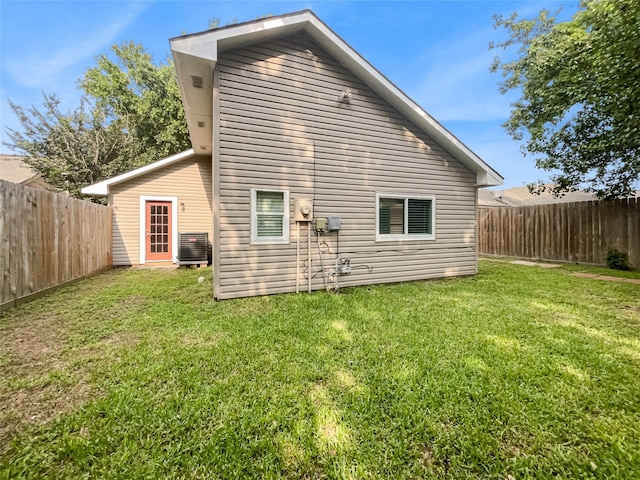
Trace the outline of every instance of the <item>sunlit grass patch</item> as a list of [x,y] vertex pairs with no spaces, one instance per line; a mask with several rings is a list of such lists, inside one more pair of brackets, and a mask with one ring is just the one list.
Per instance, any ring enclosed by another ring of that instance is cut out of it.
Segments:
[[4,314],[0,322],[0,477],[215,478],[634,478],[640,476],[640,317],[640,286],[628,283],[595,281],[571,276],[571,265],[549,270],[499,262],[482,262],[479,274],[473,277],[343,289],[339,296],[320,292],[213,302],[210,269],[169,271],[118,269],[64,289]]

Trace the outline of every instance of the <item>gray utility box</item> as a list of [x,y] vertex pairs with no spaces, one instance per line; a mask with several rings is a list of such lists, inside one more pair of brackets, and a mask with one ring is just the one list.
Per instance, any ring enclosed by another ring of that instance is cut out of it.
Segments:
[[330,232],[339,231],[341,228],[341,217],[337,216],[329,216],[327,220],[327,230]]
[[208,264],[208,233],[204,232],[180,232],[179,234],[178,265]]
[[314,220],[314,227],[316,232],[319,233],[338,232],[341,228],[341,217],[337,216],[332,216],[328,217],[316,217]]

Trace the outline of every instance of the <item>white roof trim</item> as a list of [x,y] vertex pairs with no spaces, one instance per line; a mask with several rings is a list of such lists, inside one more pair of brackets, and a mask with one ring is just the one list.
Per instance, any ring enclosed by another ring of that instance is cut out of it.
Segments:
[[[432,137],[475,174],[477,186],[494,186],[503,184],[503,177],[492,168],[390,81],[336,34],[311,11],[307,10],[301,12],[221,28],[186,36],[173,38],[170,42],[189,126],[192,143],[204,150],[202,143],[207,142],[207,154],[211,151],[211,136],[208,140],[193,129],[196,114],[192,111],[196,108],[202,109],[196,115],[212,117],[212,101],[203,102],[201,96],[202,92],[196,94],[189,84],[191,74],[186,68],[203,71],[205,66],[211,69],[216,67],[218,52],[304,30],[323,48],[383,98],[396,108],[421,129]],[[202,110],[203,105],[207,111]]]
[[82,188],[81,193],[86,195],[105,196],[109,194],[109,187],[137,177],[172,164],[196,155],[193,149],[188,150],[157,161],[150,164],[111,178]]

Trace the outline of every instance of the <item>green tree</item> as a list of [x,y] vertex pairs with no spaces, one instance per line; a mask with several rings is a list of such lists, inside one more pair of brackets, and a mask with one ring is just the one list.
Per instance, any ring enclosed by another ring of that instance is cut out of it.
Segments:
[[113,59],[103,54],[98,57],[96,66],[88,69],[79,84],[87,95],[104,108],[112,119],[126,119],[131,134],[135,140],[136,151],[130,152],[138,157],[137,163],[147,163],[190,148],[190,142],[184,113],[174,67],[170,59],[159,65],[154,64],[152,58],[141,45],[129,42],[112,46]]
[[53,94],[44,94],[43,109],[20,107],[9,100],[10,107],[22,124],[23,132],[7,128],[10,141],[7,145],[13,150],[25,156],[25,162],[41,174],[53,187],[79,198],[81,187],[122,172],[130,167],[131,163],[129,152],[135,143],[132,135],[128,133],[126,118],[108,119],[107,112],[98,104],[93,104],[83,97],[79,107],[70,113],[65,114],[60,111],[58,98]]
[[6,145],[13,151],[25,156],[25,161],[37,171],[53,186],[74,196],[80,196],[80,188],[87,185],[190,148],[190,141],[175,72],[171,61],[156,66],[141,45],[129,42],[112,47],[114,60],[105,55],[98,56],[96,66],[88,69],[79,84],[85,93],[79,107],[69,113],[62,113],[59,108],[60,103],[55,94],[45,94],[42,108],[22,108],[9,100],[10,107],[21,123],[21,131],[6,129],[10,140]]
[[[490,45],[490,49],[519,46],[515,59],[504,61],[496,57],[491,71],[501,71],[504,79],[500,84],[500,92],[521,91],[521,97],[513,103],[510,118],[504,125],[508,133],[515,139],[523,142],[523,153],[535,155],[537,167],[551,172],[552,189],[555,195],[580,188],[606,199],[629,196],[640,176],[640,2],[636,0],[584,0],[571,21],[557,22],[557,15],[543,9],[535,19],[519,19],[515,13],[509,17],[495,16],[495,28],[505,28],[510,36],[505,42]],[[540,191],[545,186],[540,182],[531,189]]]

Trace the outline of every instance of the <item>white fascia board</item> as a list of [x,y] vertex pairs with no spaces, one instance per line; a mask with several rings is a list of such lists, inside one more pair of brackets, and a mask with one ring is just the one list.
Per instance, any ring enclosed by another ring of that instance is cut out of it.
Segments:
[[504,178],[491,169],[485,174],[478,174],[478,178],[477,185],[479,187],[484,187],[499,186],[504,184]]
[[[169,40],[177,75],[179,88],[187,122],[191,143],[195,151],[201,154],[212,154],[212,132],[210,127],[205,131],[197,127],[198,120],[204,119],[210,126],[212,117],[212,80],[212,73],[216,66],[219,52],[247,44],[252,44],[302,29],[301,24],[313,16],[308,12],[267,19],[260,21],[230,26],[175,38]],[[192,88],[191,75],[202,76],[205,86],[201,89]]]
[[[202,54],[204,61],[217,62],[217,52],[255,43],[301,30],[305,31],[326,50],[355,75],[426,133],[432,137],[476,175],[476,185],[481,186],[495,186],[503,184],[503,178],[450,132],[405,94],[359,54],[310,11],[297,13],[219,29],[170,40],[175,55],[186,54],[191,56]],[[190,100],[182,96],[186,107]],[[187,72],[178,72],[179,79]],[[185,93],[181,86],[181,93]]]
[[[217,62],[217,39],[208,34],[179,37],[170,40],[170,45],[173,57],[181,99],[185,113],[189,135],[193,149],[202,154],[210,154],[212,150],[211,120],[212,114],[212,74]],[[203,87],[199,89],[192,87],[191,75],[200,76],[203,81]],[[198,120],[205,117],[208,125],[207,131],[203,131],[197,127]]]
[[217,61],[217,38],[213,35],[206,34],[197,35],[178,37],[170,39],[171,52],[183,54],[215,62]]
[[218,52],[228,50],[246,44],[253,44],[273,37],[285,35],[289,31],[293,32],[302,29],[300,25],[317,17],[307,12],[278,18],[268,18],[262,21],[226,27],[170,39],[170,47],[174,55],[194,57],[217,64]]
[[109,187],[137,177],[188,158],[195,155],[194,149],[189,149],[189,150],[170,156],[147,165],[108,179],[82,188],[81,193],[86,195],[105,196],[109,194]]
[[223,51],[243,45],[256,43],[274,37],[285,35],[289,32],[294,32],[302,29],[302,24],[317,18],[309,11],[277,17],[266,18],[260,21],[254,21],[219,28],[207,31],[170,39],[171,50],[176,53],[186,54],[217,62],[217,53]]
[[[210,154],[212,138],[211,133],[212,101],[212,73],[215,67],[215,61],[210,58],[204,59],[190,54],[177,51],[173,51],[174,64],[189,134],[193,149],[201,154]],[[197,89],[192,86],[191,75],[201,76],[203,80],[203,88]],[[196,123],[203,118],[207,125],[206,131],[199,128]]]
[[472,171],[476,174],[478,186],[494,186],[503,184],[503,178],[494,170],[458,139],[397,87],[315,16],[311,16],[305,29],[316,41],[339,61],[349,68],[352,72],[420,128],[430,135]]

